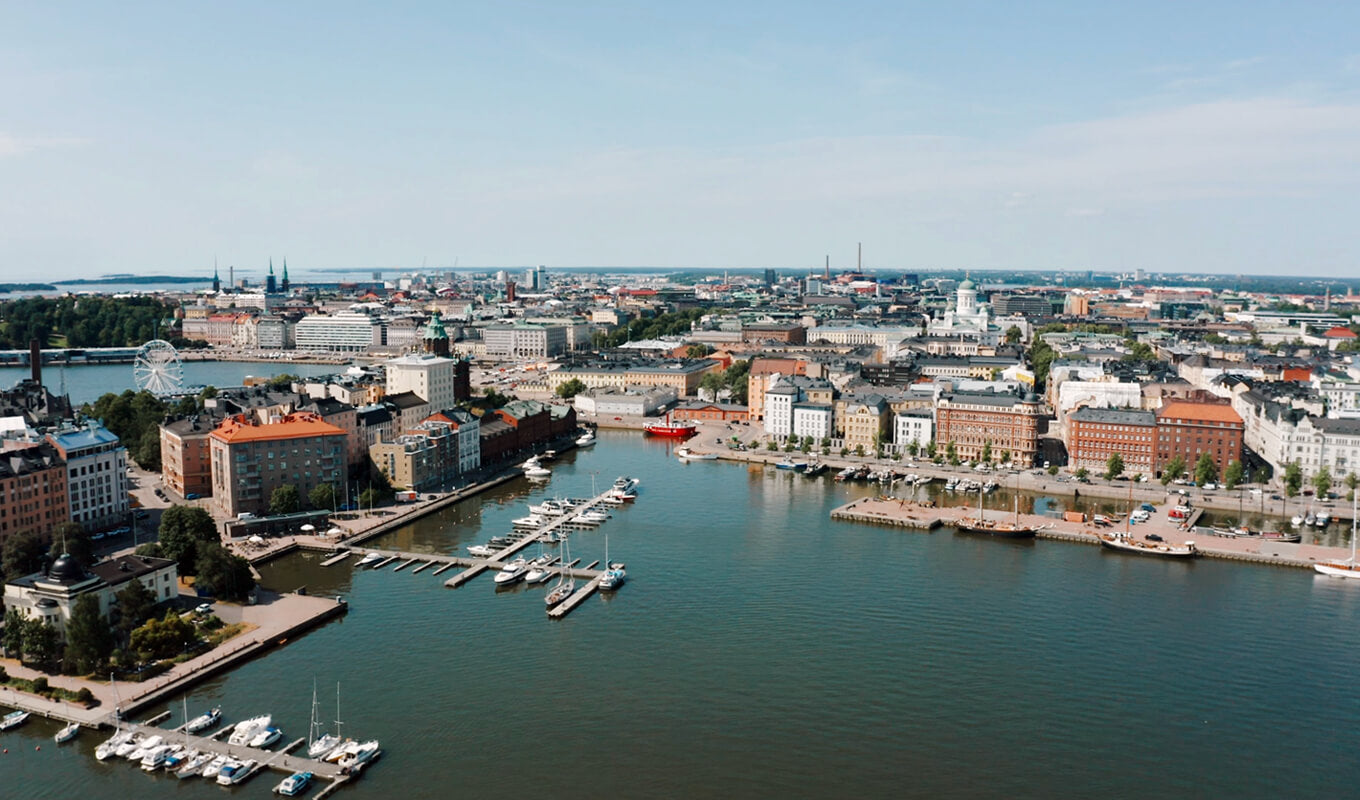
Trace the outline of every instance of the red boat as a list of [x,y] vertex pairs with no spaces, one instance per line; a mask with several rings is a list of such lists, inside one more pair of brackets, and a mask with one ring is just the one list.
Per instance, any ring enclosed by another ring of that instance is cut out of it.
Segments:
[[645,433],[656,436],[682,438],[692,436],[697,432],[696,425],[692,422],[672,423],[668,412],[663,421],[645,425],[643,429]]

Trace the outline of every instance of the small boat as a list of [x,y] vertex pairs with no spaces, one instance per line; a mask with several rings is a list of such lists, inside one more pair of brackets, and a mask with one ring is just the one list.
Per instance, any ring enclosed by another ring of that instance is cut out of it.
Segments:
[[529,506],[530,515],[537,517],[562,516],[574,510],[575,504],[570,501],[560,500],[546,500],[539,504]]
[[531,514],[528,516],[519,518],[512,520],[512,525],[517,528],[538,528],[543,526],[546,522],[545,518],[536,514]]
[[113,755],[118,758],[125,758],[132,752],[141,745],[143,737],[134,733],[115,747]]
[[806,463],[802,462],[797,462],[788,457],[776,463],[776,468],[782,470],[790,470],[800,472],[806,469]]
[[1302,534],[1298,532],[1291,532],[1287,533],[1280,531],[1263,531],[1256,535],[1263,540],[1276,541],[1288,543],[1298,543],[1302,541]]
[[948,491],[955,491],[957,487],[958,483],[957,478],[951,477],[946,480],[945,486],[944,488]]
[[718,456],[714,453],[701,453],[693,450],[688,447],[680,447],[675,451],[677,456],[684,461],[716,460]]
[[614,506],[621,506],[634,501],[637,497],[636,494],[617,492],[604,496],[603,503]]
[[282,730],[277,727],[271,725],[263,729],[252,738],[249,744],[250,747],[260,749],[267,749],[280,741],[283,735]]
[[30,716],[29,712],[23,711],[14,711],[3,716],[0,720],[0,731],[7,731],[18,727],[24,724]]
[[626,582],[627,577],[624,563],[620,562],[613,562],[608,564],[608,568],[600,580],[599,588],[602,590],[613,590],[618,588]]
[[328,763],[336,763],[354,748],[358,747],[358,743],[351,739],[346,739],[331,751],[324,755],[321,760]]
[[551,477],[551,470],[540,465],[524,469],[524,476],[530,479],[545,479]]
[[814,461],[807,464],[803,472],[804,476],[809,478],[816,477],[824,473],[828,470],[828,466],[824,463]]
[[377,552],[370,552],[364,556],[361,560],[356,563],[356,567],[365,567],[375,563],[383,559],[382,554]]
[[342,772],[349,772],[376,758],[380,751],[378,740],[371,740],[357,745],[351,748],[337,762]]
[[222,716],[220,707],[216,707],[194,718],[186,724],[185,729],[190,733],[196,733],[213,727],[220,723]]
[[1190,507],[1186,505],[1178,505],[1168,509],[1168,519],[1175,520],[1183,520],[1189,518],[1191,511]]
[[1349,559],[1337,561],[1320,562],[1314,564],[1315,571],[1326,576],[1344,578],[1360,578],[1360,566],[1357,562],[1357,519],[1360,515],[1360,494],[1356,494],[1353,498],[1351,545],[1351,554]]
[[161,744],[148,750],[140,761],[140,765],[142,770],[150,772],[161,768],[164,764],[166,758],[171,750],[171,746],[166,744]]
[[576,439],[575,443],[578,448],[587,448],[595,445],[597,441],[594,433],[587,430]]
[[1314,526],[1316,522],[1316,518],[1311,509],[1306,515],[1304,519],[1304,524],[1309,527]]
[[556,559],[551,555],[543,554],[529,562],[529,568],[524,577],[524,581],[529,584],[536,584],[544,582],[551,576],[551,571],[548,566]]
[[202,752],[192,757],[175,772],[176,779],[183,779],[201,776],[204,768],[215,756],[210,752]]
[[694,435],[698,429],[694,422],[671,422],[669,411],[662,421],[644,425],[643,429],[646,434],[660,437],[687,438]]
[[632,492],[640,483],[641,480],[627,476],[621,476],[614,481],[611,488],[614,492],[626,494]]
[[297,772],[283,779],[274,789],[274,793],[290,797],[302,794],[309,786],[313,778],[313,772]]
[[846,467],[837,473],[834,479],[839,482],[843,482],[851,479],[855,471],[854,467]]
[[489,545],[471,545],[466,547],[467,552],[471,555],[479,557],[488,557],[493,555],[499,550]]
[[522,556],[512,561],[505,564],[502,568],[494,577],[494,581],[497,586],[511,585],[523,579],[528,570],[528,562]]
[[124,731],[120,730],[107,740],[96,747],[95,754],[97,760],[102,761],[114,756],[117,748],[131,740],[135,734],[130,730]]
[[1185,541],[1184,546],[1178,547],[1165,542],[1155,542],[1134,540],[1128,533],[1097,533],[1097,537],[1103,547],[1122,552],[1170,558],[1180,558],[1187,559],[1197,557],[1199,553],[1193,541]]
[[569,544],[563,543],[562,566],[558,573],[558,581],[549,591],[545,597],[545,604],[548,610],[569,598],[575,591],[575,580],[569,573],[569,566],[571,562]]
[[1320,510],[1316,515],[1315,522],[1316,527],[1321,528],[1325,527],[1330,521],[1330,513],[1324,510]]
[[1304,516],[1300,515],[1294,515],[1291,519],[1290,523],[1292,527],[1298,528],[1302,526],[1305,520]]
[[235,726],[228,740],[228,744],[245,746],[259,733],[272,724],[272,717],[268,715],[263,715],[242,721]]
[[243,761],[237,761],[233,759],[228,761],[217,774],[216,779],[217,784],[229,786],[239,784],[253,775],[257,764],[256,760],[250,759]]
[[54,737],[54,741],[59,744],[71,741],[77,736],[80,730],[80,724],[71,722],[60,730]]
[[598,526],[608,520],[608,514],[597,510],[593,510],[575,516],[570,519],[570,523],[575,525],[594,526]]
[[217,755],[204,766],[202,771],[201,776],[209,780],[215,780],[221,769],[225,767],[229,760],[227,756],[223,755]]
[[176,745],[167,755],[164,761],[164,768],[169,772],[175,774],[199,755],[197,750],[189,749],[182,745]]
[[135,762],[141,762],[149,752],[162,744],[164,740],[160,735],[152,735],[144,739],[134,748],[126,754],[125,758],[130,761]]
[[933,478],[929,476],[920,476],[913,481],[916,486],[922,486],[927,485],[932,482]]

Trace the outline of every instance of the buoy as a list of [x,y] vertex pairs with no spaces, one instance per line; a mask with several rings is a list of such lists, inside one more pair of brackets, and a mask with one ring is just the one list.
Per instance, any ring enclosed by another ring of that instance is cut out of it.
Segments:
[[40,745],[36,746],[35,747],[35,751],[40,751],[41,747]]

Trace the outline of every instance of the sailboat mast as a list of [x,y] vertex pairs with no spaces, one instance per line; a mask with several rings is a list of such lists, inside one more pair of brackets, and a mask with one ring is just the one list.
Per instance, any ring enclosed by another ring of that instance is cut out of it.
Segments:
[[1351,564],[1355,565],[1356,553],[1357,512],[1358,504],[1360,501],[1360,493],[1352,489],[1353,500],[1351,550]]

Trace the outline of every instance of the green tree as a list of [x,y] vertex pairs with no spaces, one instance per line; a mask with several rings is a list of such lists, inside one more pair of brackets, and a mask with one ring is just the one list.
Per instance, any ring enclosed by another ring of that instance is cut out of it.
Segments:
[[5,581],[14,579],[40,571],[43,567],[47,548],[46,541],[34,530],[24,530],[12,534],[5,538],[0,549],[0,566],[3,570]]
[[281,515],[295,513],[300,509],[300,494],[296,485],[290,484],[284,484],[274,489],[270,497],[269,511],[271,515]]
[[1012,325],[1005,331],[1005,343],[1012,345],[1016,344],[1022,339],[1022,331],[1018,326]]
[[23,645],[26,630],[30,622],[37,622],[31,619],[14,607],[10,607],[5,614],[4,621],[3,644],[7,657],[18,659],[22,659]]
[[1029,356],[1035,375],[1035,392],[1042,392],[1046,383],[1051,365],[1057,354],[1040,336],[1036,335],[1031,343]]
[[979,460],[986,463],[990,463],[992,460],[992,445],[991,440],[986,440],[983,447],[980,458]]
[[1244,470],[1241,460],[1231,460],[1224,471],[1223,480],[1224,487],[1230,490],[1235,488],[1242,483]]
[[712,353],[712,348],[705,344],[700,343],[688,346],[686,350],[686,357],[692,359],[699,359],[704,358]]
[[578,378],[572,378],[558,385],[556,392],[556,396],[566,399],[571,399],[588,388],[584,382]]
[[960,462],[955,442],[951,440],[946,445],[945,456],[949,463],[954,466],[958,466]]
[[1055,464],[1051,464],[1047,469],[1047,473],[1051,476],[1055,476],[1060,472],[1059,466]]
[[137,546],[134,552],[138,556],[158,558],[166,558],[164,549],[159,542],[146,542]]
[[1301,466],[1296,462],[1292,462],[1286,465],[1284,480],[1284,486],[1287,496],[1292,497],[1297,496],[1302,488],[1303,480],[1303,476]]
[[1012,459],[1012,455],[1011,451],[1007,449],[1003,449],[1001,453],[1001,464],[1010,463]]
[[323,510],[334,509],[336,498],[336,489],[330,484],[326,483],[322,483],[313,488],[308,495],[309,502],[314,509]]
[[854,454],[857,456],[863,456],[865,452],[862,444],[857,444],[854,449]]
[[196,639],[196,632],[193,624],[179,616],[174,610],[168,610],[161,619],[152,618],[132,632],[130,636],[130,646],[144,662],[172,657],[184,652]]
[[138,580],[130,580],[125,588],[115,595],[118,617],[115,629],[126,636],[152,616],[157,601],[154,593]]
[[227,551],[219,545],[213,545],[204,549],[199,558],[198,566],[198,580],[196,587],[202,589],[205,593],[224,600],[244,601],[255,585],[248,561]]
[[45,621],[31,620],[25,627],[23,634],[23,660],[46,669],[52,666],[60,656],[62,647],[60,634],[55,627]]
[[1178,479],[1184,474],[1186,467],[1185,459],[1178,454],[1168,461],[1164,466],[1161,481],[1164,486],[1169,484],[1173,481]]
[[1207,452],[1201,454],[1195,465],[1194,475],[1196,484],[1202,486],[1206,483],[1214,482],[1217,478],[1218,472],[1217,466],[1213,458]]
[[1108,480],[1113,480],[1123,474],[1125,466],[1122,456],[1119,452],[1112,453],[1107,461],[1106,469],[1104,477]]
[[917,456],[920,450],[920,447],[917,441],[914,439],[907,444],[907,451],[911,457]]
[[381,503],[382,496],[381,493],[377,488],[370,486],[359,493],[358,500],[360,507],[370,509]]
[[925,449],[926,455],[933,460],[937,456],[938,450],[936,442],[932,440],[926,444]]
[[1089,476],[1089,470],[1085,467],[1081,467],[1076,470],[1074,474],[1078,480],[1086,480]]
[[66,522],[57,526],[53,531],[50,555],[54,558],[63,554],[69,554],[79,565],[88,566],[95,562],[94,547],[88,531],[78,523],[72,522]]
[[289,389],[293,383],[301,380],[300,376],[290,373],[281,373],[270,378],[267,382],[267,386],[272,389]]
[[1331,490],[1333,483],[1333,479],[1329,468],[1324,464],[1314,476],[1312,481],[1317,493],[1318,497],[1325,497]]
[[66,645],[65,657],[68,667],[77,674],[85,675],[100,669],[106,662],[113,649],[114,642],[109,623],[100,612],[98,600],[91,594],[83,594],[76,602],[66,626]]
[[174,506],[163,512],[158,529],[158,540],[165,557],[178,561],[180,574],[193,575],[199,546],[205,543],[218,542],[220,538],[211,515],[204,509],[193,506]]

